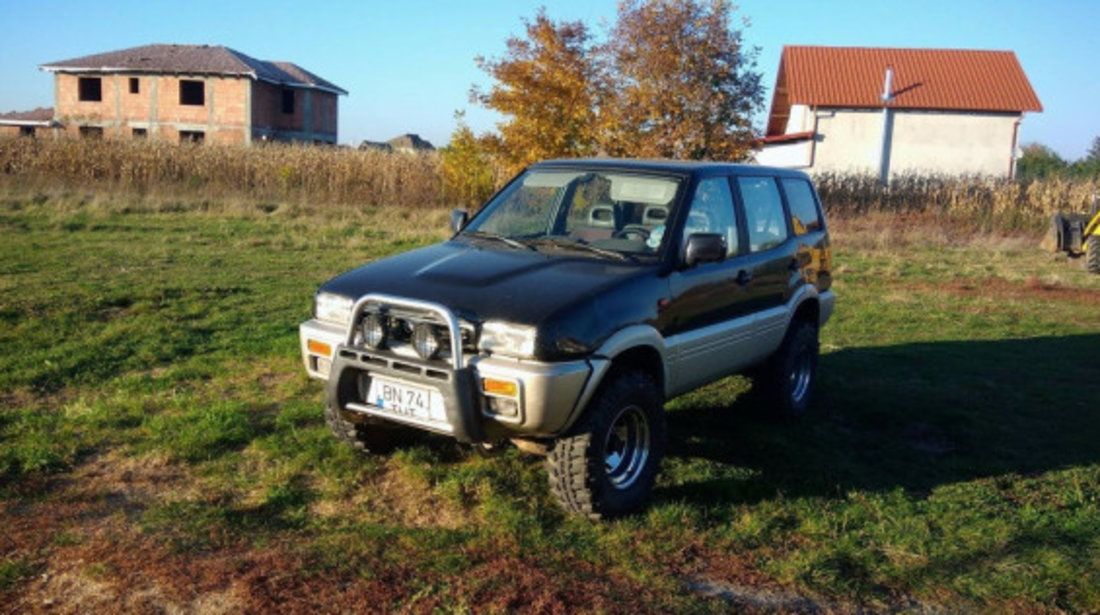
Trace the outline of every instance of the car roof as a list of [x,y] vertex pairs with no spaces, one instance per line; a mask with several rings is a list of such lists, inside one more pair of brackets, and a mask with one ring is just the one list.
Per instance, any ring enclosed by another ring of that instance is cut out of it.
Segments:
[[805,173],[793,170],[749,164],[708,161],[690,161],[659,159],[637,159],[584,158],[580,159],[553,159],[531,164],[530,169],[549,168],[573,168],[619,170],[628,170],[687,175],[715,175],[719,174],[740,175],[756,175],[765,174],[778,176],[808,178]]

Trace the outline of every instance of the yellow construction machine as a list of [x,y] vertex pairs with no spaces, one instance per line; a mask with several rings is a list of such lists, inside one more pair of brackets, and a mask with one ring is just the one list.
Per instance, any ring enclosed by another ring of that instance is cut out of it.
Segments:
[[1090,214],[1072,213],[1061,213],[1053,215],[1050,237],[1056,251],[1064,252],[1073,258],[1084,257],[1085,266],[1088,271],[1092,273],[1100,274],[1100,197],[1094,200]]

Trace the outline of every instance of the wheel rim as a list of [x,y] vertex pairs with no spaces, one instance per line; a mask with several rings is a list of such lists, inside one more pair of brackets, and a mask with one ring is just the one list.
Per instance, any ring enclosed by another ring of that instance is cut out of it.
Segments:
[[812,379],[812,373],[813,369],[811,351],[807,348],[803,348],[794,359],[791,371],[789,376],[791,396],[792,401],[796,404],[801,403],[808,393]]
[[612,423],[604,442],[605,467],[608,478],[612,485],[619,489],[626,489],[636,482],[643,472],[650,455],[650,432],[648,422],[642,410],[636,406],[630,406],[621,410]]

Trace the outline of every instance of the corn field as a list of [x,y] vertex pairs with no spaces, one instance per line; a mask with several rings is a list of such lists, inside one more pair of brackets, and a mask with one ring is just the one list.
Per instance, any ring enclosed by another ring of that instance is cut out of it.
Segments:
[[830,214],[835,217],[848,217],[880,212],[956,218],[988,228],[1013,229],[1034,229],[1045,225],[1053,213],[1060,211],[1088,211],[1094,199],[1100,195],[1100,182],[1088,179],[1055,177],[1029,182],[1019,182],[979,177],[957,177],[918,175],[894,176],[888,186],[882,185],[875,176],[824,173],[813,176],[821,197]]
[[418,208],[440,206],[445,200],[438,154],[390,154],[386,152],[276,144],[260,146],[179,145],[168,142],[76,139],[42,140],[14,137],[0,140],[0,182],[7,186],[32,190],[69,189],[105,190],[161,198],[196,199],[244,199],[281,202],[307,202],[320,205],[356,204],[400,206]]
[[[498,186],[508,179],[496,168],[462,170],[466,158],[456,157],[445,163],[443,153],[410,154],[275,144],[255,147],[210,145],[193,146],[154,141],[94,140],[69,139],[43,140],[13,137],[0,139],[0,187],[30,191],[85,190],[119,193],[142,198],[202,201],[229,200],[307,204],[318,209],[371,206],[419,208],[449,207],[468,203],[469,186],[460,185],[465,177],[491,181]],[[814,177],[826,208],[833,217],[848,217],[880,212],[958,218],[987,228],[1038,229],[1057,211],[1087,211],[1100,189],[1099,181],[1056,177],[1025,183],[985,178],[906,175],[896,177],[885,187],[870,175],[818,174]]]

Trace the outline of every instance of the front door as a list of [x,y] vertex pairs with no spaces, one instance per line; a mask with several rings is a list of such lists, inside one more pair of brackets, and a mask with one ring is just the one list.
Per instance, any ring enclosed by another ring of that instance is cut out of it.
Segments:
[[750,267],[744,252],[744,236],[734,202],[728,176],[704,178],[698,183],[686,217],[683,232],[679,242],[681,256],[688,237],[693,233],[717,233],[726,238],[727,256],[721,262],[704,263],[674,272],[670,277],[671,300],[666,312],[668,327],[664,333],[668,344],[670,371],[669,375],[670,395],[674,395],[735,371],[746,365],[745,358],[751,356],[751,341],[754,317],[751,299],[754,289]]

